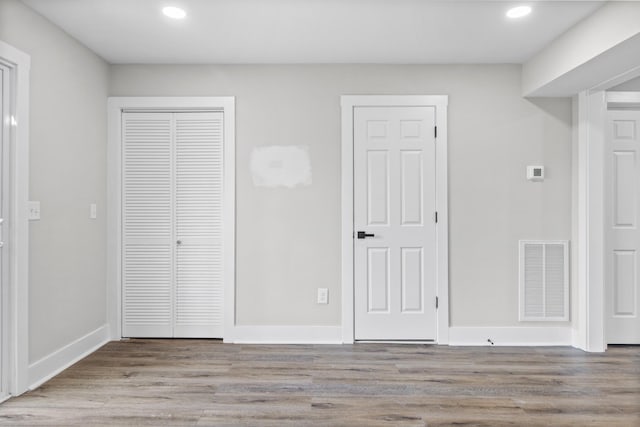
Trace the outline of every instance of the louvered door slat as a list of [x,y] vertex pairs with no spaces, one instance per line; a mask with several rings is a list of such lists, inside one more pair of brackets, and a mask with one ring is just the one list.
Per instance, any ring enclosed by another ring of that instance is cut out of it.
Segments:
[[175,113],[175,199],[176,237],[182,243],[176,248],[175,337],[222,337],[223,294],[222,279],[222,195],[223,159],[223,113]]
[[122,117],[123,133],[123,319],[123,337],[170,337],[173,333],[173,320],[172,269],[173,261],[172,175],[171,161],[172,141],[172,115],[168,113],[124,113]]

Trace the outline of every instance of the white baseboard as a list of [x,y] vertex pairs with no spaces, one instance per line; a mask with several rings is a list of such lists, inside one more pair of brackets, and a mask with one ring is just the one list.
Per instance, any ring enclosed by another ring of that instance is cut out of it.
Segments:
[[239,344],[342,344],[342,330],[341,326],[235,326],[229,337],[225,337],[224,342],[229,342]]
[[570,326],[562,327],[526,327],[451,327],[449,330],[449,346],[489,346],[493,345],[498,346],[572,346],[572,329]]
[[29,385],[29,389],[32,390],[38,387],[67,368],[95,351],[109,341],[109,333],[107,325],[103,325],[95,330],[35,362],[29,365],[28,371]]

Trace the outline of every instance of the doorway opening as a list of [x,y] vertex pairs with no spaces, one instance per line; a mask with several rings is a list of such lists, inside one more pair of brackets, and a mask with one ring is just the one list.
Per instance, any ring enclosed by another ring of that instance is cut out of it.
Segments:
[[109,99],[108,205],[108,275],[110,286],[107,301],[111,338],[117,340],[124,337],[187,337],[222,338],[232,342],[235,325],[235,101],[233,97],[114,97]]
[[605,330],[606,344],[640,344],[640,279],[638,269],[640,262],[640,92],[618,92],[614,91],[607,94],[607,104],[606,121],[604,129],[605,155],[605,263]]
[[374,340],[448,343],[448,223],[447,200],[447,96],[342,96],[342,270],[343,314],[342,336],[345,343]]

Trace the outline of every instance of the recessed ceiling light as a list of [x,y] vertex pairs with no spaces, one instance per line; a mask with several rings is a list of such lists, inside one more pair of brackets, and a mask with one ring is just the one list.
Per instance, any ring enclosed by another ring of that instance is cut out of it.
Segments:
[[506,14],[507,17],[514,19],[523,17],[531,13],[532,9],[530,6],[519,6],[508,10]]
[[163,14],[173,19],[182,19],[186,17],[186,13],[183,9],[176,7],[168,6],[170,7],[164,7],[162,10]]

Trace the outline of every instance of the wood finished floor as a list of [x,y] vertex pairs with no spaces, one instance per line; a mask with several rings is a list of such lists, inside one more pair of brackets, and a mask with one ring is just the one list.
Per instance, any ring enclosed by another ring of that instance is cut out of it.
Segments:
[[0,425],[50,425],[73,426],[114,425],[212,425],[282,426],[286,425],[437,426],[443,425],[522,426],[640,426],[640,347],[613,347],[604,354],[589,354],[569,348],[458,347],[388,344],[268,346],[264,345],[232,345],[206,340],[131,340],[110,343],[37,389],[0,405]]

